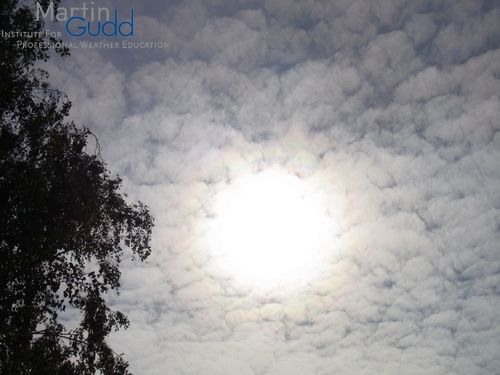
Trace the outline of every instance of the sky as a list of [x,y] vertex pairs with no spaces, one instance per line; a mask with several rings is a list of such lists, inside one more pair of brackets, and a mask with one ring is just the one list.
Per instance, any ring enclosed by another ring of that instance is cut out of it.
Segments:
[[[65,91],[73,104],[70,117],[79,125],[86,125],[97,135],[110,170],[124,178],[124,190],[130,198],[148,204],[155,219],[152,256],[144,263],[123,261],[121,294],[108,296],[110,304],[130,316],[130,329],[113,334],[110,341],[116,352],[124,353],[135,374],[224,375],[434,374],[500,374],[500,87],[500,3],[496,1],[369,0],[199,0],[98,2],[121,9],[136,9],[136,41],[158,41],[169,45],[162,49],[75,49],[67,60],[53,59],[47,65],[52,85]],[[331,199],[337,228],[334,255],[324,261],[323,270],[296,290],[244,288],[214,268],[205,230],[213,218],[214,199],[237,183],[239,176],[274,169],[286,171]]]

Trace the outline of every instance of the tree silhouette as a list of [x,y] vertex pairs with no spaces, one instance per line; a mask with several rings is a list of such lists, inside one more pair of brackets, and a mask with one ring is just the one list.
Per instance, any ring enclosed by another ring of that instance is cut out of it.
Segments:
[[[45,72],[36,68],[36,63],[50,58],[50,45],[39,44],[32,48],[21,48],[16,41],[47,42],[46,38],[34,34],[0,38],[0,356],[0,374],[30,374],[128,374],[128,364],[107,345],[106,339],[110,332],[128,325],[126,316],[109,308],[105,300],[106,293],[120,288],[120,261],[127,251],[133,259],[144,260],[150,253],[150,240],[153,221],[146,206],[141,203],[130,204],[120,192],[121,180],[110,175],[98,152],[87,151],[93,133],[66,120],[71,103],[58,91],[50,88]],[[1,0],[0,5],[0,29],[6,31],[42,31],[43,23],[36,21],[30,8],[20,5],[14,0]],[[81,318],[76,326],[67,328],[58,317],[65,309],[75,309]],[[67,50],[60,48],[54,52],[62,56],[69,55]],[[45,6],[49,5],[46,0],[41,2]]]

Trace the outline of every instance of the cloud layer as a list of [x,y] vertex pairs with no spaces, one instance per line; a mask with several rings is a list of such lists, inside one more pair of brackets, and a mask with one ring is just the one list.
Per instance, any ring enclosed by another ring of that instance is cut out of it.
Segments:
[[[125,352],[137,374],[261,375],[394,374],[499,374],[500,362],[500,100],[500,9],[495,1],[381,1],[186,0],[165,5],[161,1],[137,4],[139,39],[167,41],[169,48],[162,51],[75,50],[71,59],[48,66],[54,85],[65,90],[73,102],[72,118],[91,127],[98,135],[110,168],[124,177],[128,194],[149,204],[156,219],[154,253],[146,265],[126,264],[121,295],[111,297],[111,302],[131,317],[132,326],[112,338],[116,350]],[[285,297],[239,290],[207,271],[210,258],[204,251],[198,228],[206,219],[210,199],[243,171],[264,169],[278,165],[343,197],[344,204],[339,239],[343,254],[331,263],[331,272],[300,292]]]

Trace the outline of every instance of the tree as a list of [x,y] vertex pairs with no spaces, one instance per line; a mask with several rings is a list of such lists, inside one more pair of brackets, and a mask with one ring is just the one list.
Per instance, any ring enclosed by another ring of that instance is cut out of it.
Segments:
[[[88,151],[93,135],[87,128],[77,127],[66,119],[71,105],[61,92],[50,88],[45,72],[36,68],[37,62],[49,59],[50,45],[39,44],[34,48],[20,48],[16,41],[48,42],[42,35],[34,34],[0,38],[0,275],[0,374],[128,374],[128,365],[122,356],[115,354],[106,342],[107,336],[114,330],[129,326],[125,315],[108,307],[105,300],[106,293],[120,289],[120,261],[127,252],[135,259],[144,260],[151,253],[150,240],[153,221],[147,207],[140,202],[131,205],[120,191],[121,179],[110,175],[98,151]],[[35,19],[31,10],[13,0],[1,0],[0,5],[0,29],[6,31],[41,31],[44,25]],[[76,328],[65,327],[58,314],[67,309],[76,309],[81,319]],[[63,57],[68,55],[67,49],[59,48],[55,52]]]

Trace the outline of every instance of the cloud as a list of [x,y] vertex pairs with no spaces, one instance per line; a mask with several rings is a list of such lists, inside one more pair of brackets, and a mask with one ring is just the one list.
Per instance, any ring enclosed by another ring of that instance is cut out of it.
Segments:
[[[109,168],[123,176],[130,198],[149,203],[156,220],[153,255],[146,265],[126,264],[122,293],[110,300],[131,317],[132,326],[112,338],[115,348],[126,353],[135,372],[141,374],[422,374],[497,374],[500,347],[499,288],[500,131],[499,9],[494,2],[447,1],[443,2],[414,1],[403,8],[398,1],[177,1],[168,6],[153,2],[140,7],[142,39],[163,38],[169,42],[168,51],[148,53],[123,61],[123,51],[77,50],[67,62],[54,62],[49,67],[54,85],[65,90],[73,101],[72,115],[76,122],[89,125],[99,136]],[[340,253],[330,264],[330,272],[300,292],[286,297],[240,289],[209,271],[210,257],[204,252],[200,224],[208,220],[210,199],[243,171],[261,169],[278,164],[342,197],[345,203],[341,220]]]

